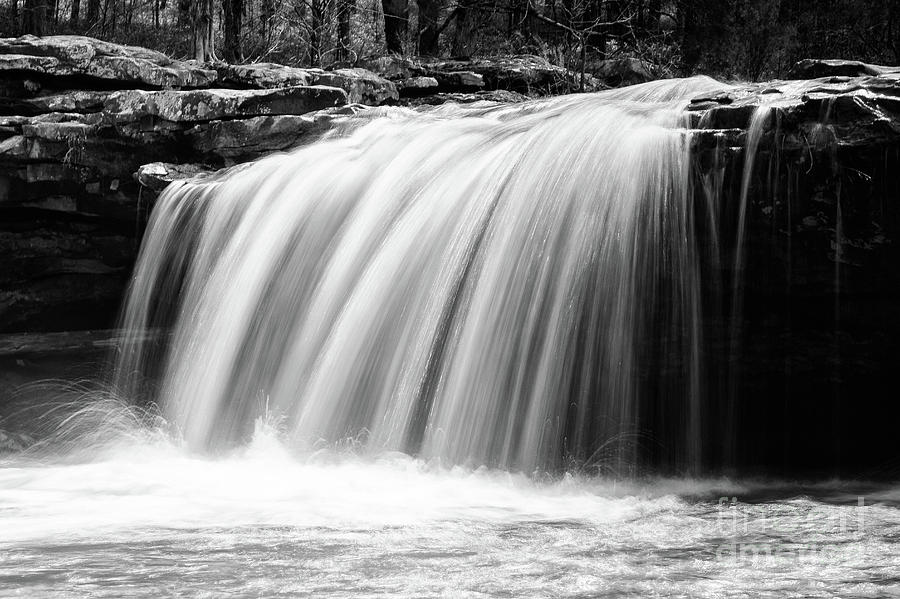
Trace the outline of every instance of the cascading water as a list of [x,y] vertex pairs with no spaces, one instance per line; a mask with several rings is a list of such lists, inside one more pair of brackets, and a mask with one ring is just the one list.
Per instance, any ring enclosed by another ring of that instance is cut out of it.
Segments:
[[[761,343],[740,321],[744,271],[759,267],[758,231],[750,228],[761,206],[784,210],[758,185],[778,106],[757,108],[737,149],[723,132],[711,132],[712,165],[702,173],[686,106],[689,99],[728,87],[704,77],[508,106],[442,107],[425,112],[377,108],[346,122],[330,139],[204,180],[172,185],[155,206],[123,318],[129,337],[119,350],[115,393],[64,395],[19,417],[44,433],[35,445],[0,461],[0,595],[61,596],[233,596],[694,596],[886,596],[897,586],[900,493],[896,486],[833,481],[799,487],[794,482],[615,476],[646,460],[665,474],[721,466],[751,402],[728,391],[727,375]],[[753,432],[769,435],[774,400]],[[172,333],[159,338],[146,334],[151,327]]]
[[[161,323],[173,326],[158,398],[187,441],[198,449],[232,444],[247,436],[261,414],[276,418],[300,448],[355,439],[368,451],[397,450],[454,464],[490,465],[527,471],[606,458],[626,465],[635,459],[633,434],[640,431],[645,363],[654,350],[645,341],[662,339],[683,356],[683,375],[669,394],[684,402],[677,443],[688,465],[700,458],[699,250],[693,229],[694,198],[685,105],[692,96],[724,87],[709,78],[697,78],[503,108],[478,109],[448,108],[425,115],[397,110],[327,141],[268,159],[210,181],[171,186],[156,206],[127,305],[125,328],[138,331]],[[125,387],[148,359],[138,344],[129,348],[117,369]],[[166,317],[154,313],[159,305],[175,302],[178,310]]]

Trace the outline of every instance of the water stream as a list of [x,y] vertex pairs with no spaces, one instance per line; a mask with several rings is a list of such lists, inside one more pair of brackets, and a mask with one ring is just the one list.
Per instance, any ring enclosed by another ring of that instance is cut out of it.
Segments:
[[[136,334],[117,354],[112,387],[28,413],[41,441],[26,451],[5,455],[0,463],[0,596],[347,596],[648,597],[887,596],[900,594],[900,487],[856,481],[807,482],[712,477],[702,469],[735,415],[707,378],[704,295],[711,288],[740,290],[741,280],[710,281],[711,264],[733,263],[738,278],[744,255],[719,239],[722,181],[699,180],[692,168],[688,100],[724,87],[705,77],[504,106],[443,107],[424,113],[394,107],[351,121],[323,141],[199,182],[173,184],[155,206],[123,317],[125,330],[170,330],[161,344]],[[752,160],[769,112],[764,108],[753,118],[743,189],[734,239],[742,239]]]

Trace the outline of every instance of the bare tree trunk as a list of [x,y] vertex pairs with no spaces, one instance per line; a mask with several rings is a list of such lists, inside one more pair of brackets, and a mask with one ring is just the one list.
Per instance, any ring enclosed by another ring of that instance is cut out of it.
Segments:
[[476,11],[476,0],[460,0],[459,4],[457,8],[455,29],[451,44],[451,54],[455,57],[463,57],[467,58],[471,56],[473,51],[473,38],[475,29]]
[[275,13],[275,9],[274,0],[261,0],[259,17],[260,21],[260,37],[264,46],[267,47],[269,43],[271,35],[271,30]]
[[438,54],[439,46],[439,26],[438,22],[440,15],[441,3],[437,0],[417,0],[418,12],[418,51],[420,55],[435,56]]
[[337,19],[338,23],[338,39],[337,58],[339,62],[346,62],[350,60],[350,52],[352,44],[351,31],[351,18],[355,8],[355,0],[339,0]]
[[18,35],[20,28],[20,20],[18,0],[11,0],[10,14],[11,22],[11,28],[10,35]]
[[408,0],[382,0],[382,7],[384,15],[385,44],[388,52],[399,54],[403,54],[403,39],[407,30],[409,13],[408,6]]
[[650,0],[648,10],[648,28],[655,34],[660,32],[661,28],[662,0]]
[[86,20],[89,27],[95,26],[98,20],[100,11],[100,0],[88,0],[87,5],[87,11]]
[[322,41],[324,26],[324,4],[322,0],[313,0],[310,5],[309,55],[309,62],[311,66],[321,66],[322,50]]
[[23,7],[23,32],[40,36],[46,34],[47,17],[48,7],[47,0],[25,0]]
[[79,22],[80,12],[80,0],[72,0],[72,3],[70,19],[70,26],[73,28],[77,28]]
[[683,63],[682,68],[688,73],[692,73],[699,61],[701,51],[699,36],[700,28],[697,22],[697,17],[695,7],[690,3],[686,3],[679,16],[681,32],[682,59]]
[[243,56],[241,38],[242,32],[243,0],[223,0],[223,11],[224,45],[223,52],[225,61],[231,63],[237,63],[243,61]]
[[193,46],[195,59],[199,62],[204,63],[209,61],[214,58],[213,28],[213,11],[212,0],[194,0],[192,8]]

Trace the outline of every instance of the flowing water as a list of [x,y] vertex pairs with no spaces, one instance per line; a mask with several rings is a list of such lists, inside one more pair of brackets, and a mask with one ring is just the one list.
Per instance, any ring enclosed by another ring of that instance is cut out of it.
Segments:
[[497,470],[442,467],[398,453],[366,458],[333,449],[298,457],[267,426],[260,426],[249,445],[217,458],[201,457],[164,438],[131,434],[86,456],[20,457],[0,469],[0,596],[55,597],[261,596],[420,597],[424,596],[557,597],[637,596],[646,597],[886,597],[900,594],[900,489],[866,486],[862,501],[857,496],[861,485],[835,482],[804,487],[722,480],[660,479],[625,481],[568,474],[544,480]]
[[[427,113],[388,108],[351,121],[324,141],[201,182],[172,185],[160,198],[150,222],[122,324],[134,332],[161,327],[172,334],[157,344],[138,334],[122,347],[115,367],[113,400],[98,394],[25,413],[38,443],[3,459],[0,469],[0,596],[622,596],[884,596],[900,593],[900,491],[897,487],[836,481],[812,484],[696,478],[711,448],[709,431],[729,424],[709,421],[712,394],[705,383],[704,289],[719,283],[739,289],[740,281],[710,282],[708,264],[726,261],[719,253],[716,185],[695,185],[686,106],[690,99],[725,87],[709,78],[695,78],[509,106],[442,107]],[[680,477],[639,476],[651,446],[667,448],[661,467]],[[748,138],[755,145],[768,119],[760,110]],[[738,206],[742,235],[748,182]]]

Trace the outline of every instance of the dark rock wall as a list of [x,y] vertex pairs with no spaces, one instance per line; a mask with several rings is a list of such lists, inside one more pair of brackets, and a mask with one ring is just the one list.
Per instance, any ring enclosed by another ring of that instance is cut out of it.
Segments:
[[[898,75],[880,71],[853,78],[827,76],[800,84],[784,82],[794,99],[775,103],[763,133],[750,180],[744,251],[737,274],[735,244],[746,155],[744,131],[720,131],[718,144],[698,137],[698,180],[715,189],[714,181],[721,181],[722,189],[713,195],[720,209],[717,236],[724,249],[722,263],[708,269],[720,274],[708,280],[718,288],[707,290],[709,314],[705,340],[707,400],[706,432],[708,468],[786,476],[897,477],[900,473],[896,427],[900,413],[895,396],[895,373],[900,364],[900,131],[897,108]],[[712,113],[719,122],[746,123],[749,114],[744,107],[760,104],[753,94],[741,89]],[[706,202],[709,195],[698,191],[698,202]]]

